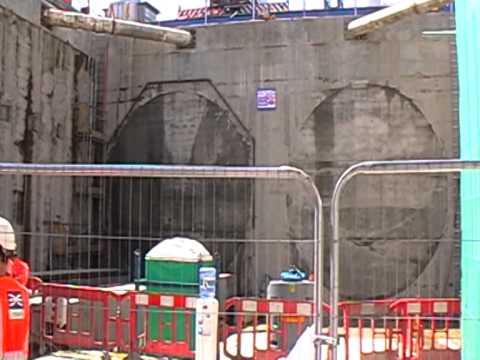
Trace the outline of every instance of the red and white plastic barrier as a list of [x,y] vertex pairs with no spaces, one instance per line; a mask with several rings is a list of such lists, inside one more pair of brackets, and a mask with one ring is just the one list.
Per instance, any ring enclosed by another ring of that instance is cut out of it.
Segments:
[[459,324],[461,304],[459,299],[414,299],[400,299],[393,302],[390,306],[390,310],[397,320],[398,326],[400,332],[399,347],[399,359],[404,360],[434,358],[439,360],[444,359],[460,359],[461,344]]
[[[145,353],[155,355],[168,356],[193,359],[195,357],[194,348],[194,320],[197,298],[181,295],[171,295],[151,294],[135,292],[130,292],[131,301],[132,305],[131,310],[132,311],[130,328],[131,338],[136,339],[131,346],[132,351],[140,354]],[[179,336],[179,326],[183,326],[182,337]]]
[[461,350],[459,323],[460,313],[460,299],[436,299],[414,298],[412,299],[397,299],[357,302],[344,302],[339,305],[343,315],[343,325],[341,332],[344,338],[344,360],[357,359],[366,359],[370,356],[385,354],[393,359],[404,360],[420,360],[424,359],[449,360],[460,359],[460,348]]
[[[148,294],[141,292],[117,292],[98,288],[36,283],[34,293],[42,300],[32,308],[32,327],[39,326],[40,332],[34,328],[32,332],[44,342],[54,347],[125,352],[191,359],[195,358],[195,349],[203,339],[195,329],[197,298],[181,295]],[[394,299],[384,300],[340,303],[342,322],[339,331],[340,337],[340,360],[367,359],[385,355],[388,359],[406,360],[422,360],[426,359],[447,360],[459,359],[461,346],[459,324],[461,302],[457,299]],[[306,328],[313,323],[314,306],[311,302],[287,300],[273,300],[249,298],[231,298],[226,301],[220,315],[219,328],[218,343],[221,356],[232,359],[276,360],[287,356]],[[330,313],[330,307],[324,304],[324,313]]]
[[[222,340],[221,345],[223,354],[230,359],[250,359],[273,360],[287,356],[292,346],[291,339],[297,340],[306,328],[312,324],[314,312],[314,303],[289,300],[275,300],[240,298],[231,298],[226,301],[224,307],[224,323],[222,331]],[[324,312],[330,313],[330,306],[324,304]]]
[[125,349],[125,343],[119,335],[129,325],[128,315],[119,310],[123,303],[128,301],[128,296],[123,296],[96,288],[88,287],[78,287],[50,284],[41,284],[36,288],[37,294],[41,296],[40,316],[41,338],[53,345],[84,349],[97,349],[109,351],[118,348]]
[[[40,319],[40,340],[53,346],[74,349],[81,349],[143,353],[190,358],[194,358],[192,331],[191,325],[195,312],[196,298],[179,295],[170,295],[150,294],[135,292],[118,292],[90,287],[78,287],[65,285],[47,284],[41,284],[36,287],[37,296],[41,297],[41,306],[35,306],[35,312]],[[183,319],[181,326],[185,326],[185,337],[181,340],[177,339],[176,330],[179,325],[178,317],[181,312]],[[152,316],[168,313],[169,321],[158,319],[154,324]],[[166,331],[169,335],[168,340],[163,335]],[[156,333],[156,337],[151,334]]]
[[343,320],[343,325],[340,330],[340,334],[343,338],[342,344],[344,348],[342,352],[343,360],[351,359],[352,355],[355,359],[360,359],[377,354],[381,354],[393,352],[397,349],[398,343],[398,332],[396,329],[395,321],[390,318],[391,311],[390,306],[394,300],[377,300],[375,301],[353,302],[344,302],[339,304]]

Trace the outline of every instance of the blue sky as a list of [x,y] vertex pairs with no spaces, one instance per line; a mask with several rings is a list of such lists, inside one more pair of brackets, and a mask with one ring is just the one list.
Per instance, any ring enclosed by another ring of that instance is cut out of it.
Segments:
[[[155,6],[161,11],[160,20],[172,19],[176,18],[179,5],[183,8],[196,8],[205,6],[205,0],[149,0],[150,3]],[[403,0],[344,0],[345,7],[352,7],[356,4],[358,6],[363,6],[384,4],[385,5],[395,3]],[[304,2],[307,9],[315,8],[319,8],[322,3],[323,5],[323,0],[290,0],[290,8],[293,10],[302,9]],[[106,8],[113,0],[90,0],[93,13],[98,14],[103,14],[102,9]],[[73,0],[74,6],[79,7],[86,6],[89,0]],[[263,2],[273,2],[280,1],[282,0],[263,0]],[[337,0],[333,0],[334,4]]]

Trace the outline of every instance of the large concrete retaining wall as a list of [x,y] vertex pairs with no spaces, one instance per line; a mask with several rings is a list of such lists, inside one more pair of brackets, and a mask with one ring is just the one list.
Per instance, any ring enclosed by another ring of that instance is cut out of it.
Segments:
[[[39,26],[20,17],[10,9],[0,6],[0,161],[45,163],[54,162],[68,163],[87,160],[81,156],[85,148],[85,134],[89,133],[92,122],[92,100],[94,85],[94,63],[92,59]],[[78,214],[79,204],[84,200],[75,193],[73,179],[57,179],[2,176],[0,193],[2,198],[0,214],[12,220],[18,235],[22,254],[29,258],[35,271],[55,268],[52,259],[59,260],[58,254],[66,254],[63,245],[65,231],[81,218]],[[27,1],[15,1],[28,7]],[[32,12],[32,16],[40,15],[38,6],[37,12]],[[63,264],[56,267],[66,268],[69,264]],[[62,242],[62,246],[56,249],[57,242]],[[17,9],[22,16],[29,15]],[[72,247],[72,254],[76,252]]]
[[17,15],[21,17],[37,24],[40,24],[41,12],[41,1],[37,0],[24,0],[20,1],[16,0],[0,0],[0,5],[12,11]]
[[[5,161],[36,162],[106,161],[110,162],[239,165],[296,165],[313,175],[324,200],[327,245],[331,233],[328,208],[335,181],[343,169],[360,160],[455,157],[457,152],[456,125],[453,109],[451,45],[447,39],[428,40],[421,37],[422,30],[448,27],[450,15],[437,13],[412,18],[358,40],[344,38],[345,18],[303,19],[196,27],[196,45],[189,49],[130,39],[88,35],[80,31],[56,30],[52,34],[0,6],[0,39],[2,50],[0,80],[0,156]],[[182,235],[199,238],[221,256],[223,269],[237,274],[239,293],[264,293],[267,280],[294,263],[309,271],[313,270],[312,238],[313,220],[311,196],[292,184],[274,182],[204,183],[140,180],[136,184],[128,180],[102,182],[20,178],[2,179],[3,215],[13,219],[26,242],[35,270],[90,267],[130,267],[135,238],[144,250],[166,236]],[[456,295],[458,279],[454,241],[457,191],[455,179],[410,177],[358,178],[347,189],[342,201],[342,295],[353,298],[398,294],[439,296]],[[255,94],[258,88],[274,88],[277,93],[277,110],[257,111]],[[37,9],[25,2],[13,9],[36,23]],[[82,235],[73,243],[84,249],[75,249],[64,234]],[[108,237],[97,244],[88,240],[97,233]],[[108,139],[106,159],[100,147],[104,137]],[[95,99],[94,77],[98,80],[99,97]],[[98,259],[92,261],[93,248],[98,250]],[[96,65],[88,53],[100,60]],[[77,253],[74,263],[67,257]],[[11,7],[17,2],[0,2]],[[74,43],[82,52],[63,41]]]
[[[110,161],[162,163],[296,165],[314,175],[324,200],[327,224],[329,201],[335,181],[343,169],[357,161],[379,159],[437,158],[456,156],[456,123],[452,108],[451,48],[448,40],[425,40],[421,30],[443,28],[449,25],[449,15],[437,13],[412,18],[358,40],[345,39],[344,30],[346,19],[341,17],[219,25],[195,28],[197,45],[191,49],[180,49],[148,42],[117,39],[111,41],[109,47],[106,106],[107,111],[106,132],[110,140]],[[343,294],[350,297],[387,295],[404,291],[409,295],[433,290],[439,296],[453,292],[452,243],[441,245],[442,240],[455,238],[456,186],[451,179],[431,177],[360,178],[352,183],[342,201],[342,235],[348,239],[343,250],[342,276]],[[242,233],[257,239],[310,239],[313,226],[311,216],[304,212],[306,198],[293,191],[257,184],[254,199],[249,206],[254,221],[236,225],[246,228]],[[291,261],[311,269],[311,245],[270,245],[252,247],[247,252],[256,260],[251,282],[262,288],[265,273],[274,276]],[[279,105],[275,111],[256,111],[256,90],[261,87],[276,88]],[[211,151],[199,151],[198,143],[209,144]],[[327,225],[326,235],[327,243],[331,232]],[[221,156],[233,152],[238,156]],[[154,236],[166,235],[157,231]]]

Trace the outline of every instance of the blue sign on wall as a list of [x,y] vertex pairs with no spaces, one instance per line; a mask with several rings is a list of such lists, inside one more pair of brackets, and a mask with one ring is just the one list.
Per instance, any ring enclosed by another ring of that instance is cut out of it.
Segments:
[[275,110],[277,107],[277,93],[275,89],[271,88],[259,88],[261,89],[257,89],[256,99],[257,105],[257,110]]

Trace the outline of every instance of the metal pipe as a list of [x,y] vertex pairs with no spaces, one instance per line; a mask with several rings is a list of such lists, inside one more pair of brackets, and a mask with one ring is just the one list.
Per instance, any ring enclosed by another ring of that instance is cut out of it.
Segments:
[[119,36],[123,36],[146,40],[169,43],[184,47],[190,45],[193,40],[192,34],[188,31],[165,27],[151,25],[130,21],[88,15],[75,12],[66,12],[55,9],[48,9],[43,12],[42,22],[47,26],[77,29],[99,33],[105,33]]
[[446,37],[451,37],[456,36],[456,30],[435,30],[433,31],[423,31],[422,34],[423,37],[431,38]]
[[272,167],[257,167],[211,166],[169,165],[101,165],[79,164],[42,164],[20,163],[0,163],[0,175],[23,175],[46,176],[69,176],[80,177],[84,176],[103,177],[141,177],[164,178],[223,178],[227,177],[249,179],[259,178],[264,179],[274,178],[283,179],[303,179],[310,185],[310,176],[300,169],[288,166]]
[[407,16],[414,14],[422,14],[440,7],[449,3],[454,0],[405,0],[391,6],[367,15],[353,21],[348,24],[348,32],[354,36],[361,36],[373,31],[384,26],[398,21]]
[[142,277],[141,271],[142,267],[141,256],[141,250],[137,248],[134,252],[134,277],[133,282],[135,286],[136,291],[140,290],[139,287],[139,283]]
[[[480,161],[468,161],[453,159],[446,160],[411,160],[377,161],[361,162],[350,167],[342,174],[336,184],[332,197],[331,208],[332,238],[331,270],[330,268],[331,306],[332,310],[330,319],[331,335],[335,340],[338,336],[338,324],[339,314],[338,310],[339,294],[340,254],[339,217],[339,204],[340,196],[346,184],[353,178],[358,175],[394,175],[417,174],[444,174],[455,173],[465,170],[480,170]],[[332,359],[337,360],[337,348],[333,346],[332,353]]]
[[312,177],[302,170],[297,168],[288,166],[272,167],[232,167],[210,166],[168,165],[105,165],[59,164],[0,163],[0,175],[64,176],[83,177],[90,176],[94,177],[171,178],[214,178],[261,179],[299,180],[313,194],[315,201],[314,241],[315,255],[315,274],[314,293],[315,309],[314,313],[315,319],[315,360],[321,360],[321,341],[323,318],[323,209],[321,197]]
[[322,343],[321,339],[323,327],[323,267],[324,269],[323,260],[323,223],[322,225],[323,211],[322,202],[320,194],[312,178],[309,177],[310,186],[314,193],[316,202],[315,210],[314,233],[314,239],[320,239],[320,241],[314,241],[314,261],[315,259],[314,267],[315,271],[314,274],[314,300],[315,306],[314,323],[315,327],[314,329],[316,338],[314,343],[315,349],[315,360],[322,360]]
[[209,0],[205,0],[205,6],[204,23],[207,24],[208,24],[208,20],[209,4]]

